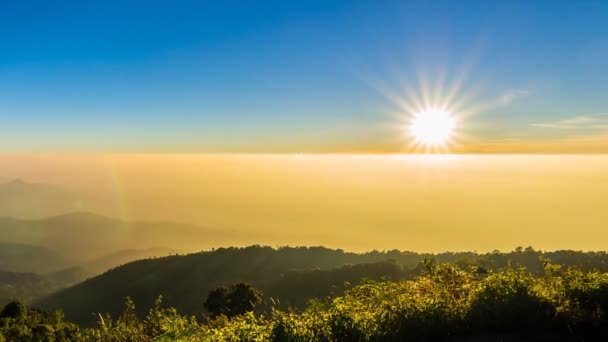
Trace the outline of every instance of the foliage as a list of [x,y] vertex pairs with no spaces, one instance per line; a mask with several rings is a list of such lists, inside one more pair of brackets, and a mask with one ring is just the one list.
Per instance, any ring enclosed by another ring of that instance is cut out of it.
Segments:
[[517,331],[521,333],[532,333],[551,329],[555,315],[555,308],[551,304],[549,299],[542,296],[535,288],[535,279],[522,270],[517,271],[509,270],[501,273],[490,275],[479,282],[472,298],[468,312],[468,318],[474,329],[486,329],[498,332],[504,332]]
[[36,300],[66,287],[76,284],[84,279],[84,275],[82,270],[78,268],[71,268],[60,271],[41,275],[40,274],[0,271],[0,306],[15,300],[28,304]]
[[[23,315],[11,315],[0,319],[0,337],[10,341],[167,341],[378,341],[505,340],[558,340],[581,341],[608,340],[608,272],[550,263],[549,259],[541,259],[542,271],[516,266],[499,270],[470,263],[446,264],[427,257],[415,269],[417,275],[400,279],[359,280],[358,285],[344,286],[343,294],[309,301],[305,309],[284,309],[275,299],[266,297],[270,310],[251,311],[262,295],[251,286],[240,283],[210,291],[205,305],[212,314],[211,320],[203,316],[203,303],[199,301],[198,319],[165,305],[160,296],[143,315],[130,297],[126,299],[122,312],[117,315],[99,314],[97,326],[90,328],[80,327],[65,321],[59,312],[50,313],[24,308]],[[332,271],[317,270],[309,278],[302,273],[289,273],[293,279],[316,279],[322,286],[331,283]],[[359,268],[352,266],[339,269],[349,275],[366,269],[403,271],[395,262],[373,266],[364,265]],[[514,253],[534,253],[523,249]]]
[[115,321],[110,315],[99,315],[98,327],[94,329],[82,329],[83,333],[82,341],[127,342],[132,342],[149,341],[153,339],[157,341],[172,341],[181,338],[186,333],[192,334],[192,331],[199,331],[200,327],[194,318],[180,315],[174,308],[164,308],[162,305],[162,297],[159,296],[154,305],[143,320],[140,320],[135,313],[135,305],[131,299],[127,298],[125,302],[123,311]]
[[165,303],[188,315],[196,315],[201,313],[201,302],[192,298],[204,296],[216,288],[240,282],[252,284],[275,302],[266,301],[256,308],[257,312],[270,312],[272,307],[284,310],[292,308],[303,310],[311,299],[318,298],[324,300],[343,295],[345,291],[361,283],[362,279],[399,281],[410,280],[428,271],[422,260],[434,260],[435,264],[452,263],[465,270],[473,268],[479,273],[524,267],[533,275],[538,277],[546,275],[546,260],[565,269],[571,266],[584,271],[608,272],[608,253],[568,251],[541,252],[530,248],[517,248],[513,251],[504,253],[498,251],[480,254],[471,252],[419,253],[395,250],[354,253],[320,247],[287,247],[275,248],[260,246],[252,246],[243,248],[222,248],[211,251],[136,261],[122,266],[40,300],[26,303],[49,310],[62,309],[69,320],[88,326],[94,326],[96,322],[92,312],[107,312],[114,316],[119,314],[125,297],[130,296],[137,303],[143,303],[136,308],[138,316],[143,317],[158,295],[163,295]]
[[26,310],[25,306],[21,303],[16,301],[14,301],[5,305],[1,312],[0,313],[0,318],[23,319],[26,315]]
[[228,299],[228,288],[224,287],[220,287],[213,290],[209,293],[205,302],[204,301],[204,306],[211,314],[214,318],[220,315],[225,315],[229,312]]
[[34,309],[28,310],[20,303],[14,302],[6,305],[2,311],[4,313],[9,311],[9,315],[3,315],[0,319],[0,341],[78,341],[85,340],[80,327],[72,323],[64,322],[62,313],[58,311],[50,313]]
[[252,311],[256,305],[260,304],[262,300],[262,293],[249,284],[243,283],[242,282],[233,285],[228,288],[224,287],[220,287],[210,292],[204,304],[205,308],[209,311],[214,318],[220,315],[224,315],[230,318]]

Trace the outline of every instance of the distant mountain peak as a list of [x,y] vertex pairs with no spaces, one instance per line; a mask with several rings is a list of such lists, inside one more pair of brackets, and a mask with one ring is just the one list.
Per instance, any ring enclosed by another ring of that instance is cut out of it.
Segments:
[[0,183],[0,187],[1,186],[12,188],[16,187],[17,188],[26,188],[24,187],[31,188],[37,188],[42,189],[55,188],[52,185],[43,183],[37,183],[31,182],[24,180],[21,178],[15,178],[11,180],[3,183]]
[[97,221],[114,222],[118,222],[119,220],[114,218],[99,214],[87,211],[75,211],[67,213],[61,214],[45,218],[46,220],[57,221]]
[[85,206],[88,202],[94,196],[78,189],[43,182],[31,181],[26,178],[15,177],[14,179],[6,178],[0,182],[0,217],[12,217],[24,219],[37,219],[83,209],[94,211],[103,211],[94,208]]
[[20,178],[16,178],[6,183],[8,185],[15,185],[20,186],[18,185],[23,185],[28,184]]

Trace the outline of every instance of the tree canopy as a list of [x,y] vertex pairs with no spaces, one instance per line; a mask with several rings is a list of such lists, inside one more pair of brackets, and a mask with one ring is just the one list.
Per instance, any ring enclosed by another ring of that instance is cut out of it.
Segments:
[[228,317],[234,317],[254,310],[255,306],[261,303],[262,299],[262,293],[249,284],[240,282],[228,287],[220,287],[210,292],[203,306],[210,312],[213,318],[220,315],[224,315]]

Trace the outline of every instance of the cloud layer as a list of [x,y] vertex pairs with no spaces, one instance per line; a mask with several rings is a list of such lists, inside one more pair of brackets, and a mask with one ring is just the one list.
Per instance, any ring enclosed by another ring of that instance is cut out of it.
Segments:
[[536,127],[556,129],[575,130],[608,130],[608,114],[597,114],[593,115],[585,115],[577,116],[569,118],[562,119],[555,121],[534,123],[530,125]]

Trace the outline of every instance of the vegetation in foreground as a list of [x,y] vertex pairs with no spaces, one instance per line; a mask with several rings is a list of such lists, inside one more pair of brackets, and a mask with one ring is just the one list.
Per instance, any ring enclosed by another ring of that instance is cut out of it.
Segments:
[[548,260],[565,268],[574,267],[584,271],[608,272],[608,252],[559,251],[543,252],[528,248],[517,248],[513,251],[504,253],[494,252],[481,254],[470,252],[448,252],[436,254],[401,251],[373,251],[365,253],[355,253],[321,247],[279,247],[250,246],[242,248],[222,248],[211,251],[141,260],[118,267],[74,286],[26,305],[51,311],[60,308],[67,319],[82,326],[93,327],[98,323],[94,312],[108,313],[115,317],[122,312],[124,300],[129,295],[137,305],[136,310],[139,317],[144,317],[158,296],[162,294],[165,305],[176,308],[179,312],[188,316],[201,314],[205,296],[216,288],[242,282],[251,284],[265,295],[265,299],[255,311],[269,313],[273,308],[285,311],[290,309],[305,310],[310,300],[316,298],[325,299],[344,295],[345,291],[361,283],[362,279],[400,281],[415,279],[425,271],[422,260],[432,259],[441,264],[451,263],[465,269],[475,266],[496,272],[503,270],[524,267],[534,276],[544,276],[544,260]]
[[[525,268],[490,271],[474,266],[466,269],[452,264],[439,264],[426,260],[423,264],[424,272],[413,280],[397,281],[370,281],[352,288],[342,296],[326,300],[313,300],[304,311],[273,310],[264,314],[252,311],[259,295],[256,290],[243,284],[217,291],[208,297],[205,305],[215,308],[213,317],[190,317],[179,314],[175,308],[164,308],[160,297],[144,317],[137,317],[134,303],[128,298],[123,313],[113,319],[107,315],[98,315],[98,326],[94,328],[83,328],[63,320],[60,312],[48,313],[27,309],[18,303],[9,303],[0,314],[0,340],[19,341],[167,341],[175,340],[192,341],[335,341],[468,340],[494,338],[498,340],[608,340],[608,273],[582,271],[574,268],[567,269],[545,262],[545,275],[534,276]],[[251,299],[248,306],[241,300],[229,307],[231,301],[238,297],[239,290]]]

